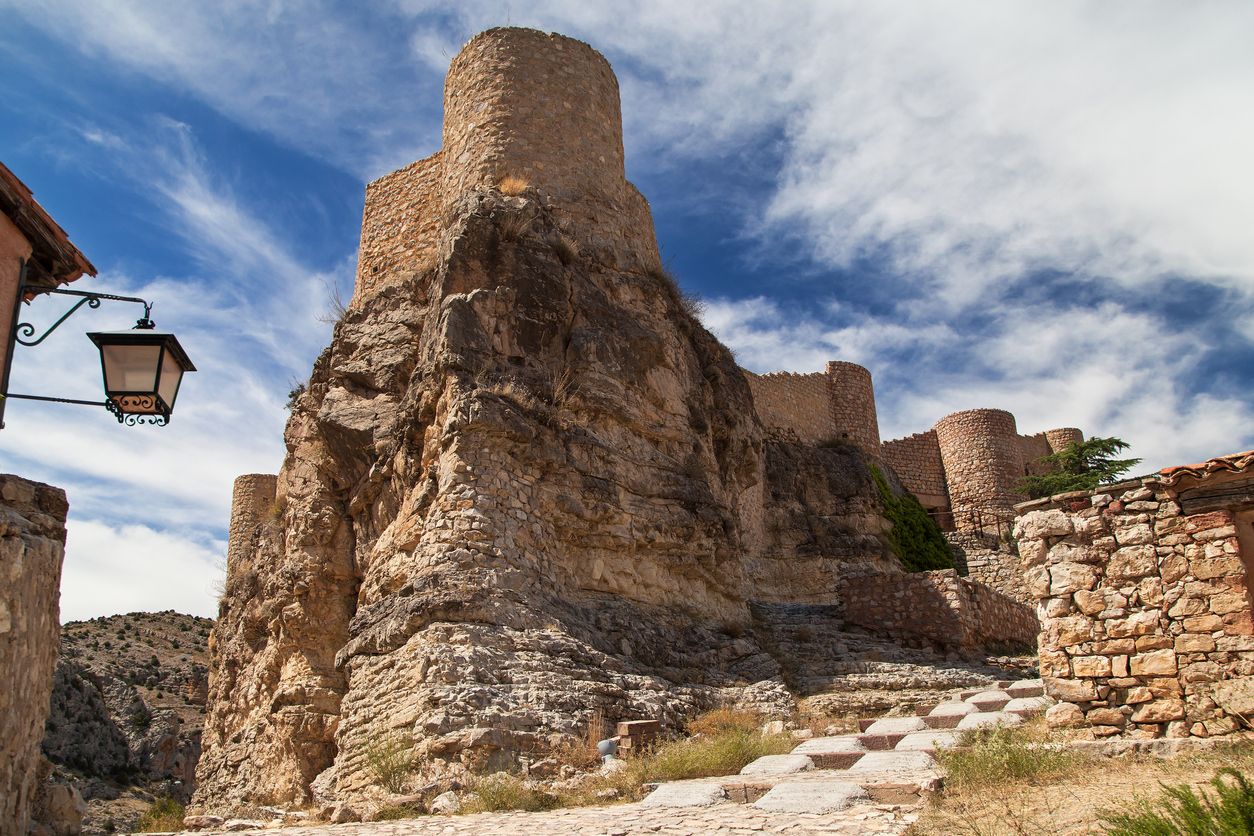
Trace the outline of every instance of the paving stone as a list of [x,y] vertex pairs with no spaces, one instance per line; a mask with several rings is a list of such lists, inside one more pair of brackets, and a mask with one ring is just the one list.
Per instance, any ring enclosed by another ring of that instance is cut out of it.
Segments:
[[988,690],[970,696],[965,701],[977,707],[982,711],[992,711],[999,710],[1011,700],[1011,696],[1007,692],[999,690]]
[[752,805],[756,808],[780,812],[821,814],[844,810],[859,801],[869,799],[866,792],[859,784],[834,780],[830,781],[811,781],[803,783],[786,783],[778,784]]
[[726,799],[726,792],[717,784],[694,782],[671,782],[662,784],[642,801],[644,807],[699,807],[708,806]]
[[1004,689],[1012,698],[1040,696],[1044,694],[1043,680],[1039,679],[1030,679],[1028,680],[1019,680],[1012,683]]
[[862,753],[867,751],[859,741],[857,735],[834,736],[814,738],[803,742],[793,749],[793,754],[829,753]]
[[864,732],[868,735],[881,735],[906,734],[916,731],[925,730],[927,726],[923,719],[917,716],[907,717],[889,717],[881,718],[869,726]]
[[814,763],[811,758],[803,754],[793,754],[770,755],[761,757],[747,765],[739,773],[743,775],[778,775],[794,773],[814,769]]
[[991,712],[981,712],[968,715],[961,720],[957,727],[959,731],[999,726],[1012,726],[1022,724],[1023,718],[1019,715],[1002,711],[995,711]]
[[933,758],[925,752],[911,751],[889,751],[887,752],[871,752],[863,756],[848,772],[853,773],[910,771],[931,769],[936,765]]
[[1021,697],[1013,699],[1002,708],[1002,711],[1026,714],[1037,714],[1042,713],[1048,709],[1053,702],[1047,698],[1040,695],[1035,697]]
[[959,736],[957,732],[945,730],[930,730],[925,732],[915,732],[908,735],[899,741],[894,751],[931,750],[951,747],[957,744]]

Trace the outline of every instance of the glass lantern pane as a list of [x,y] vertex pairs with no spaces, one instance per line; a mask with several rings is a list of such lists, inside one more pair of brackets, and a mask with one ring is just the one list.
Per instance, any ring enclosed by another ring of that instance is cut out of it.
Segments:
[[158,387],[158,393],[168,408],[172,408],[177,394],[182,375],[182,370],[178,362],[171,352],[167,351],[163,356],[162,365]]
[[154,392],[161,345],[107,345],[102,347],[107,392]]

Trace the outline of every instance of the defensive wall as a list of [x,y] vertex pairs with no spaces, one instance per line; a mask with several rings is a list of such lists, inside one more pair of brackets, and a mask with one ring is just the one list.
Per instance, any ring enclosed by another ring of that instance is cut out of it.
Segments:
[[492,29],[475,36],[454,59],[445,80],[442,150],[367,185],[354,301],[359,301],[434,265],[440,249],[442,221],[469,191],[495,188],[522,189],[553,211],[561,226],[577,236],[581,251],[620,270],[644,272],[661,268],[648,201],[625,178],[618,83],[607,60],[587,44],[557,35],[522,29]]
[[840,579],[840,599],[845,622],[906,645],[933,647],[944,652],[978,654],[990,648],[1035,645],[1040,626],[1031,607],[983,584],[960,576],[954,569],[904,574],[876,572],[846,572]]
[[1041,617],[1040,668],[1048,694],[1060,701],[1047,715],[1052,724],[1084,726],[1095,736],[1174,737],[1223,735],[1247,727],[1254,714],[1254,619],[1251,606],[1251,562],[1254,558],[1254,450],[1168,470],[1147,478],[1021,504],[1015,526],[1026,584]]
[[1077,428],[1053,429],[1031,435],[1019,435],[1013,414],[999,409],[969,409],[942,417],[929,431],[881,443],[871,373],[861,365],[831,360],[823,372],[804,374],[781,372],[758,374],[745,371],[759,418],[768,429],[782,437],[813,444],[850,442],[887,464],[944,528],[967,532],[988,531],[1007,535],[1015,504],[1026,499],[1017,488],[1022,477],[1046,471],[1039,460],[1085,438]]

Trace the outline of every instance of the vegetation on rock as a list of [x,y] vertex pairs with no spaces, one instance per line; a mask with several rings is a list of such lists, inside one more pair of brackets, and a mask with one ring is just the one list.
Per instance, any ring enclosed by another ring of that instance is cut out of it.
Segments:
[[885,515],[892,524],[892,528],[888,536],[892,549],[908,571],[915,572],[955,568],[953,553],[939,528],[915,497],[910,492],[894,493],[880,469],[872,463],[870,469],[881,498]]
[[1113,482],[1140,462],[1141,458],[1115,459],[1115,455],[1130,446],[1118,437],[1095,437],[1085,441],[1071,444],[1062,450],[1042,458],[1041,462],[1049,465],[1053,472],[1025,477],[1020,483],[1020,490],[1033,499],[1074,491],[1091,490],[1097,488],[1100,484]]
[[183,821],[185,813],[183,805],[168,797],[163,797],[156,800],[140,817],[136,825],[136,832],[145,833],[179,831],[183,829]]

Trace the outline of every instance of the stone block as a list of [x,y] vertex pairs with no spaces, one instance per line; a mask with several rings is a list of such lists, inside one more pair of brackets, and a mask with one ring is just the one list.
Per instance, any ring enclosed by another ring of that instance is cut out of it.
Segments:
[[1085,720],[1092,725],[1124,727],[1127,721],[1127,716],[1117,709],[1109,708],[1092,708],[1085,715]]
[[1153,546],[1143,545],[1136,545],[1118,549],[1114,554],[1106,567],[1107,577],[1111,579],[1138,579],[1149,575],[1158,573],[1158,563],[1157,554]]
[[1174,643],[1172,638],[1164,635],[1145,635],[1137,638],[1135,642],[1137,652],[1145,652],[1173,648]]
[[809,781],[794,783],[781,783],[772,788],[760,798],[752,803],[753,807],[774,812],[812,814],[817,815],[831,813],[846,809],[854,803],[868,798],[866,790],[857,783],[837,781]]
[[963,731],[1001,726],[1014,726],[1023,723],[1023,718],[1018,714],[1002,711],[991,711],[987,712],[978,712],[962,718],[957,727],[958,731]]
[[906,771],[929,770],[935,767],[935,760],[925,752],[913,751],[884,751],[882,752],[871,752],[865,755],[853,766],[848,771],[852,773],[881,772],[899,772]]
[[1072,521],[1069,515],[1057,508],[1037,511],[1032,511],[1019,517],[1015,523],[1015,531],[1016,539],[1023,540],[1043,540],[1049,537],[1065,536],[1072,533],[1074,529]]
[[640,803],[642,807],[700,807],[709,806],[726,799],[726,793],[719,784],[701,783],[694,781],[662,783]]
[[1132,722],[1139,723],[1160,723],[1180,720],[1185,717],[1185,706],[1183,701],[1179,699],[1161,699],[1139,705],[1134,711],[1131,717]]
[[1111,658],[1104,656],[1077,656],[1072,658],[1072,669],[1075,676],[1094,678],[1111,676]]
[[1201,652],[1208,652],[1215,649],[1215,640],[1208,634],[1199,634],[1187,633],[1177,637],[1174,641],[1174,650],[1178,653]]
[[1049,567],[1050,579],[1049,593],[1056,596],[1070,594],[1080,590],[1091,590],[1096,584],[1098,576],[1098,570],[1094,567],[1086,564],[1074,563],[1060,563]]
[[1143,545],[1152,543],[1156,537],[1149,523],[1139,523],[1129,526],[1115,529],[1114,535],[1120,546]]
[[739,772],[743,775],[777,775],[790,774],[814,769],[814,762],[805,754],[791,754],[769,755],[760,757],[748,764]]
[[1174,650],[1167,649],[1139,653],[1131,657],[1130,668],[1132,676],[1153,676],[1173,674],[1177,673],[1177,662]]
[[1095,616],[1106,608],[1105,597],[1101,591],[1079,590],[1074,593],[1073,597],[1076,605],[1084,615]]
[[1039,667],[1042,677],[1066,678],[1071,676],[1070,659],[1064,651],[1041,649],[1039,653]]
[[1231,592],[1214,596],[1210,600],[1210,608],[1211,612],[1221,615],[1249,609],[1250,605],[1246,595],[1242,593]]
[[1045,715],[1047,724],[1054,728],[1067,728],[1082,725],[1085,720],[1085,715],[1082,709],[1077,704],[1066,702],[1059,702],[1047,709]]
[[1146,635],[1157,632],[1159,628],[1159,614],[1154,611],[1143,611],[1133,613],[1121,619],[1106,622],[1105,629],[1108,636],[1112,638],[1122,638]]
[[1044,683],[1047,695],[1061,702],[1071,702],[1080,703],[1091,702],[1097,699],[1097,692],[1095,684],[1091,681],[1084,680],[1044,677]]
[[1023,575],[1026,592],[1032,599],[1041,599],[1047,597],[1050,593],[1050,574],[1048,568],[1042,566],[1026,569]]
[[1149,689],[1143,686],[1133,686],[1128,689],[1122,701],[1126,704],[1133,705],[1151,701],[1153,697]]

